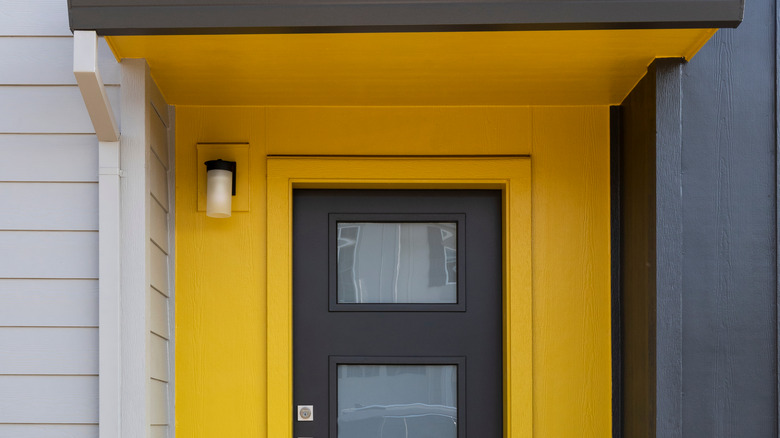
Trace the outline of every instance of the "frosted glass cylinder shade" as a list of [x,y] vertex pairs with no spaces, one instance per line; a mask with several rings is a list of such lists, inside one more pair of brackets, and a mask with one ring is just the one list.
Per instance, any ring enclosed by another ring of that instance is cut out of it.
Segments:
[[231,216],[233,183],[233,174],[230,170],[215,169],[207,171],[207,216],[217,218],[226,218]]

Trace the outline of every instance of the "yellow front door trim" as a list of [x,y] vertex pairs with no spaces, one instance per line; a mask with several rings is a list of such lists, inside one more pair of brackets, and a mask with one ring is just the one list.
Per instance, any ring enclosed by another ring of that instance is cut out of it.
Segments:
[[292,393],[292,196],[294,188],[326,188],[499,189],[503,191],[503,258],[504,406],[505,438],[533,437],[532,342],[531,188],[531,158],[345,158],[325,157],[319,158],[269,157],[267,163],[267,329],[267,437],[292,437]]

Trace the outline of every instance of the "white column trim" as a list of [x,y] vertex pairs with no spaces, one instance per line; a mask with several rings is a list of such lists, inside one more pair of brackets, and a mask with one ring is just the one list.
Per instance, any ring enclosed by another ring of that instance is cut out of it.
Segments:
[[121,262],[121,398],[121,438],[150,437],[150,412],[148,388],[149,382],[149,359],[147,347],[150,334],[148,326],[149,308],[148,292],[149,288],[149,204],[148,139],[149,127],[147,86],[148,68],[144,59],[126,59],[121,62],[122,70],[121,93],[121,123],[122,129],[120,163],[125,176],[121,180],[120,193],[122,205],[120,210],[121,224],[120,233],[122,245],[120,254]]

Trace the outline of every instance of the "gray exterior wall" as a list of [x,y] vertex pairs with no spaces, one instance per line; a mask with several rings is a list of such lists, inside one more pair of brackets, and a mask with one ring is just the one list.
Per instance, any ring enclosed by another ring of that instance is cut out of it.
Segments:
[[70,0],[71,29],[76,30],[96,30],[102,35],[153,34],[343,32],[502,30],[614,29],[637,28],[707,28],[734,27],[741,21],[743,0],[547,0],[543,1],[509,0],[494,2],[475,0],[403,1],[354,0],[350,1],[312,0],[286,1],[246,0]]
[[[0,189],[0,361],[0,437],[70,437],[75,438],[96,437],[98,433],[98,269],[97,140],[72,72],[72,38],[68,25],[67,0],[0,1]],[[100,67],[116,112],[119,99],[119,68],[105,43],[100,43]]]
[[745,21],[737,30],[721,30],[690,63],[681,67],[682,119],[681,179],[683,192],[682,215],[682,336],[682,388],[681,419],[675,426],[685,436],[731,437],[735,436],[774,437],[778,436],[777,351],[777,164],[776,57],[777,3],[773,0],[748,0]]
[[694,437],[774,437],[778,436],[777,311],[777,181],[776,2],[772,0],[749,0],[746,5],[744,22],[737,30],[720,30],[689,63],[673,60],[656,60],[646,77],[622,104],[623,130],[621,192],[621,295],[623,307],[623,436]]

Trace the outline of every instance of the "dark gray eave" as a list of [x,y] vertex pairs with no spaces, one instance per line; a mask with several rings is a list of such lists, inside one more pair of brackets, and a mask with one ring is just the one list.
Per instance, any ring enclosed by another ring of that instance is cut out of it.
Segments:
[[374,0],[335,1],[328,0],[68,0],[71,30],[95,30],[102,35],[298,33],[515,30],[631,29],[640,28],[711,28],[736,27],[742,19],[745,0],[509,0],[501,2],[488,2],[477,0],[424,1]]

